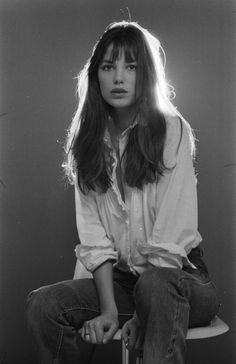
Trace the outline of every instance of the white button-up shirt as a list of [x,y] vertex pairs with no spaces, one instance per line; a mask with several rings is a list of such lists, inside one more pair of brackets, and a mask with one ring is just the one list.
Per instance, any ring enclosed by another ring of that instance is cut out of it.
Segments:
[[[111,151],[113,160],[112,185],[105,193],[91,191],[85,196],[75,184],[76,219],[79,237],[81,243],[76,246],[76,255],[88,271],[92,272],[99,266],[107,260],[113,260],[116,266],[122,270],[140,274],[151,266],[182,268],[183,264],[189,264],[194,267],[187,257],[188,253],[202,241],[197,228],[197,203],[196,182],[191,153],[191,143],[187,124],[176,117],[166,117],[167,133],[164,150],[164,164],[168,167],[157,183],[147,183],[142,190],[135,187],[130,187],[124,182],[123,186],[125,201],[123,200],[118,186],[116,173],[118,161],[116,152],[112,147],[109,133],[107,129],[104,138]],[[119,139],[119,153],[123,154],[130,128],[128,128],[121,135]]]

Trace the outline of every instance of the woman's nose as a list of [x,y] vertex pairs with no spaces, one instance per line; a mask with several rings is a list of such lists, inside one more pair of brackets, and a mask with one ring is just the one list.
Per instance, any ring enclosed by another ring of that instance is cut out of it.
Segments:
[[117,68],[115,71],[114,76],[114,84],[119,84],[124,82],[124,73],[122,68],[118,67]]

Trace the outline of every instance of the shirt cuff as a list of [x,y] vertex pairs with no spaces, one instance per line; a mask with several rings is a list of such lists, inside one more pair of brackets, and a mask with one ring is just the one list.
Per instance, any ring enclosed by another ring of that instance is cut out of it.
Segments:
[[196,269],[195,265],[192,264],[188,258],[186,252],[184,248],[178,245],[174,244],[162,243],[158,243],[158,244],[151,240],[145,243],[138,241],[137,248],[140,253],[147,258],[148,262],[155,266],[163,267],[178,268],[182,268],[184,264],[190,266],[194,269]]
[[94,271],[101,265],[105,262],[109,260],[116,262],[118,257],[118,253],[111,247],[111,248],[104,247],[104,249],[102,246],[98,248],[84,245],[80,244],[78,244],[75,248],[75,254],[77,258],[78,258],[87,270],[88,271],[92,273]]

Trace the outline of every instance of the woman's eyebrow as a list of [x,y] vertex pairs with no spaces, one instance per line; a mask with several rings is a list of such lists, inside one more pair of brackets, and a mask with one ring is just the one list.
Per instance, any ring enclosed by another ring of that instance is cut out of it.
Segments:
[[113,61],[108,59],[105,59],[101,62],[104,63],[108,63],[110,64],[115,63]]
[[[113,64],[114,62],[114,61],[107,59],[105,59],[101,62],[104,63]],[[130,60],[128,61],[124,62],[126,63],[137,63],[137,61],[135,60]]]

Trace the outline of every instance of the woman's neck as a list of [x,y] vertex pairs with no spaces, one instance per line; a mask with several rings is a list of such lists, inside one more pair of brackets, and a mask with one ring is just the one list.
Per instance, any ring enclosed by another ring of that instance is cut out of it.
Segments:
[[132,125],[135,119],[137,113],[136,108],[129,108],[127,109],[121,108],[119,109],[115,109],[112,114],[113,119],[114,121],[114,125],[116,129],[117,134],[120,134],[131,125]]

